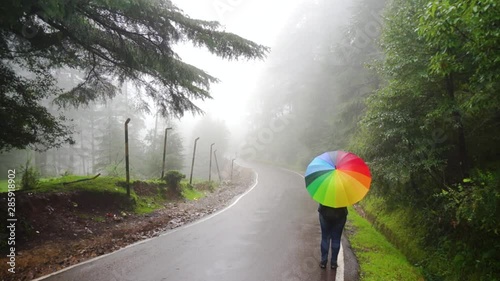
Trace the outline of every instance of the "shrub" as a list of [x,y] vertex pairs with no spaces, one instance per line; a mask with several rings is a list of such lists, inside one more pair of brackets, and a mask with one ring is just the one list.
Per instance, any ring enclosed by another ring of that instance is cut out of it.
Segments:
[[498,172],[476,170],[472,172],[470,178],[466,178],[460,183],[446,189],[435,197],[443,199],[443,214],[451,220],[450,227],[443,230],[447,237],[445,247],[441,247],[447,255],[449,262],[450,274],[452,278],[464,280],[499,280],[500,272],[500,246],[497,242],[500,235],[499,219],[500,215],[500,191],[498,187],[500,183],[500,176]]
[[34,189],[38,186],[39,182],[40,176],[39,172],[32,166],[30,165],[30,161],[28,161],[23,169],[21,181],[21,189],[23,190],[27,190]]
[[170,188],[175,191],[175,192],[180,194],[181,190],[180,184],[181,180],[185,178],[186,176],[180,172],[175,170],[171,170],[166,173],[163,179],[164,179],[166,183],[168,188]]
[[462,183],[458,184],[452,188],[448,188],[437,196],[445,199],[445,210],[451,213],[455,218],[458,223],[466,224],[477,230],[498,234],[500,234],[500,226],[499,222],[500,212],[500,191],[497,186],[500,186],[500,175],[494,174],[490,172],[486,172],[476,171],[471,178],[464,179]]

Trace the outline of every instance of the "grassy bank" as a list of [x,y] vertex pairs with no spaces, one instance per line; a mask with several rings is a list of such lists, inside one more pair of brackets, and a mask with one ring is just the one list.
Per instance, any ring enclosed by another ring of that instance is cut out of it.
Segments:
[[0,180],[0,193],[5,192],[9,191],[8,190],[8,180]]
[[431,281],[453,280],[490,281],[500,280],[500,277],[496,274],[498,261],[494,258],[499,245],[488,240],[474,244],[476,249],[471,248],[464,241],[470,235],[474,238],[474,232],[452,233],[436,237],[428,223],[426,223],[419,210],[415,210],[408,206],[389,206],[382,197],[368,196],[362,201],[362,206],[372,224],[379,231],[406,256],[411,263],[421,268],[426,280]]
[[351,206],[349,212],[349,221],[347,229],[350,233],[349,238],[352,247],[358,260],[360,267],[360,276],[362,281],[403,281],[424,280],[423,276],[419,269],[410,264],[406,257],[380,233],[365,219],[360,216]]
[[[101,192],[113,192],[126,194],[126,189],[119,185],[120,182],[125,182],[125,179],[120,178],[108,177],[101,176],[91,180],[86,180],[92,177],[68,175],[70,176],[65,176],[54,178],[41,179],[38,184],[38,186],[30,191],[35,193],[48,192],[63,192],[78,191]],[[85,180],[85,181],[76,182],[74,181]]]
[[[126,196],[125,179],[121,178],[109,177],[101,176],[91,180],[84,180],[92,177],[86,176],[81,176],[69,175],[55,178],[40,179],[36,188],[30,189],[29,192],[34,193],[51,193],[56,192],[61,193],[79,191],[95,194],[113,194],[120,197]],[[174,199],[170,193],[166,192],[166,186],[164,182],[156,180],[140,182],[141,189],[136,191],[133,186],[138,182],[131,181],[131,199],[128,208],[139,214],[143,214],[150,213],[158,209],[163,207],[164,203]],[[188,200],[196,200],[203,197],[204,193],[192,188],[189,188],[187,182],[182,181],[181,184],[181,196]],[[7,179],[0,181],[0,192],[7,192]]]

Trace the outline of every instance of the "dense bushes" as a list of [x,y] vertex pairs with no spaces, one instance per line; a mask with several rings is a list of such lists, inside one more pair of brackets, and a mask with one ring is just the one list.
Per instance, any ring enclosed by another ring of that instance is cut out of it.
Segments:
[[475,171],[473,175],[452,187],[444,189],[437,197],[443,200],[442,211],[443,216],[451,224],[439,230],[444,235],[442,251],[448,252],[448,256],[453,257],[452,262],[453,271],[448,274],[457,278],[461,276],[470,276],[470,280],[500,280],[500,245],[498,241],[500,237],[500,177],[498,173]]
[[457,226],[467,226],[471,228],[486,233],[500,235],[500,207],[500,173],[494,174],[490,172],[482,173],[478,171],[470,178],[464,179],[462,183],[456,184],[453,188],[449,187],[441,192],[443,193],[436,195],[444,200],[444,210],[451,218],[455,219]]

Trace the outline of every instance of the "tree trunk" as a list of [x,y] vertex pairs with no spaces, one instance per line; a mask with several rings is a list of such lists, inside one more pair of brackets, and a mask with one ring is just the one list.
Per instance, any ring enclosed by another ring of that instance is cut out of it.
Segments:
[[35,155],[35,165],[41,176],[46,176],[47,174],[47,167],[46,169],[47,161],[47,153],[46,151],[44,152],[36,152]]
[[61,160],[61,156],[60,149],[62,148],[58,148],[55,152],[55,162],[54,160],[56,167],[56,175],[60,176]]
[[94,124],[94,119],[92,115],[91,118],[91,158],[92,164],[91,162],[92,167],[91,168],[92,174],[95,174],[95,164],[96,166],[95,159],[95,132],[94,134],[95,129]]
[[155,120],[155,124],[153,136],[152,143],[152,151],[156,152],[156,147],[157,133],[158,123],[158,119],[159,111],[156,112]]
[[[469,163],[468,162],[466,142],[464,128],[461,114],[457,108],[452,109],[452,115],[453,119],[457,126],[457,129],[458,159],[462,177],[466,177],[468,174]],[[446,90],[450,99],[451,99],[453,104],[457,103],[455,97],[454,80],[452,74],[449,74],[446,78]]]
[[68,168],[67,171],[68,172],[71,174],[75,174],[76,172],[74,168],[75,168],[74,151],[74,146],[73,144],[69,144],[67,148],[69,156],[69,161],[67,167]]

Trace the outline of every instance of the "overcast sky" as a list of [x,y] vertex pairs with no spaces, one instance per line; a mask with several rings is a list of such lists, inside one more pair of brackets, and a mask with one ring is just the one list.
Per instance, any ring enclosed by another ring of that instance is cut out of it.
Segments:
[[[225,26],[226,31],[234,33],[258,43],[272,48],[276,38],[291,13],[302,0],[176,0],[172,2],[192,18],[218,21]],[[176,50],[184,61],[205,70],[210,74],[220,79],[220,83],[212,85],[211,92],[214,99],[206,102],[196,102],[200,107],[209,114],[225,121],[229,128],[237,126],[241,119],[245,110],[245,104],[249,96],[254,90],[261,70],[266,61],[225,61],[215,56],[211,55],[203,49],[188,48],[184,46]],[[182,119],[182,123],[192,123],[194,119],[190,113]]]

